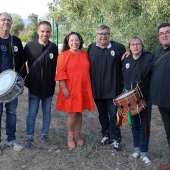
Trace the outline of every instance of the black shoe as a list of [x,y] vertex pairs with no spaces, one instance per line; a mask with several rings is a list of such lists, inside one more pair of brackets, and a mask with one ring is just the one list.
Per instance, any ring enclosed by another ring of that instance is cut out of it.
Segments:
[[112,149],[120,150],[120,145],[121,139],[116,140],[112,139],[110,141]]
[[103,146],[107,144],[109,144],[110,139],[108,138],[110,137],[104,136],[100,142],[100,145]]
[[26,149],[32,148],[31,147],[32,144],[33,138],[31,138],[27,137],[26,142],[24,146]]
[[50,145],[49,138],[45,135],[43,135],[41,139],[42,139],[42,143],[48,146]]

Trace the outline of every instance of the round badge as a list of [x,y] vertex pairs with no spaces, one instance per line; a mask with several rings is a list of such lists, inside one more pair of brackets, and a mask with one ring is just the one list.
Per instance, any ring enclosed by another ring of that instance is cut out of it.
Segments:
[[53,59],[53,53],[50,53],[49,56],[50,59]]
[[126,65],[126,69],[128,69],[130,67],[130,63],[127,63]]
[[115,55],[115,51],[113,49],[111,52],[111,56],[114,56]]
[[16,46],[14,46],[14,51],[17,52],[18,52],[18,47]]

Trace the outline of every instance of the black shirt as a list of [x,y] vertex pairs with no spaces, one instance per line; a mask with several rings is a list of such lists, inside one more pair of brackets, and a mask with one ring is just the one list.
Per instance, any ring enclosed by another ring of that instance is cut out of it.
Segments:
[[111,41],[111,47],[109,48],[105,48],[103,49],[98,46],[96,46],[96,43],[91,44],[88,49],[90,63],[91,65],[90,73],[91,77],[92,88],[93,94],[94,99],[105,99],[114,98],[119,94],[121,93],[123,85],[122,82],[121,60],[122,55],[126,52],[125,47],[121,44],[117,42],[113,41]]
[[139,58],[135,60],[132,56],[128,56],[130,57],[124,59],[122,63],[122,70],[124,81],[124,88],[128,90],[129,90],[136,87],[137,83],[138,83],[145,98],[147,98],[149,101],[150,84],[151,76],[153,65],[153,58],[151,53],[142,53],[140,57]]
[[161,48],[157,50],[154,54],[154,63],[163,55],[169,52],[169,53],[162,58],[154,67],[154,68],[151,81],[151,99],[152,103],[160,107],[167,108],[169,108],[170,110],[170,51],[170,47],[165,50],[161,47]]
[[[53,95],[54,94],[55,86],[55,81],[56,65],[58,54],[58,48],[54,43],[53,46],[51,48],[43,58],[39,61],[37,63],[33,69],[29,72],[25,81],[25,86],[28,87],[28,88],[32,94],[38,96],[42,99],[47,98]],[[48,46],[49,44],[46,46],[44,46],[38,43],[38,39],[37,39],[30,42],[25,46],[24,51],[24,57],[26,62],[28,59],[28,67],[30,68],[34,62],[42,53]]]

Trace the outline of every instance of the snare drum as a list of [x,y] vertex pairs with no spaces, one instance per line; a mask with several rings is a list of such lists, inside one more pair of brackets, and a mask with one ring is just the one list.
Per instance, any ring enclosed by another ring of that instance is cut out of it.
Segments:
[[22,94],[22,92],[24,88],[24,81],[23,79],[19,74],[12,70],[7,70],[0,73],[0,103],[8,103],[17,98],[17,97],[21,92]]
[[133,116],[139,113],[145,109],[146,108],[146,104],[137,88],[135,88],[133,89],[126,93],[126,92],[123,93],[119,95],[114,99],[113,98],[113,103],[117,106],[119,113],[123,115],[126,114],[127,114],[128,111],[130,111],[132,116]]

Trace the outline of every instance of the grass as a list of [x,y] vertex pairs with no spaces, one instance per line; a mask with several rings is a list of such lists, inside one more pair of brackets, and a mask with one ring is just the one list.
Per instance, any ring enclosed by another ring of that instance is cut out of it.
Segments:
[[[41,127],[42,119],[41,106],[37,117],[36,124],[35,132],[34,141],[32,148],[28,150],[26,149],[20,152],[16,152],[9,148],[3,146],[3,153],[0,157],[0,169],[3,170],[81,170],[149,170],[156,170],[156,165],[162,163],[166,163],[168,158],[168,147],[162,122],[160,116],[156,107],[153,108],[152,125],[149,152],[151,161],[153,162],[153,165],[149,166],[144,165],[139,159],[135,160],[129,159],[129,155],[133,152],[133,144],[131,130],[129,126],[121,127],[122,137],[122,143],[121,141],[122,149],[118,152],[111,149],[110,145],[102,146],[98,145],[101,138],[100,127],[97,110],[93,112],[83,111],[83,128],[82,135],[85,142],[85,146],[79,147],[72,151],[68,151],[67,144],[67,131],[65,123],[66,117],[66,113],[62,112],[57,112],[55,109],[55,96],[52,104],[52,119],[50,129],[49,136],[51,143],[50,147],[44,146],[41,142]],[[25,123],[27,112],[27,90],[25,90],[23,94],[19,97],[19,104],[17,114],[17,140],[24,146],[26,136],[25,131]],[[2,122],[2,135],[3,143],[5,143],[6,136],[5,121],[5,113],[3,113]]]

